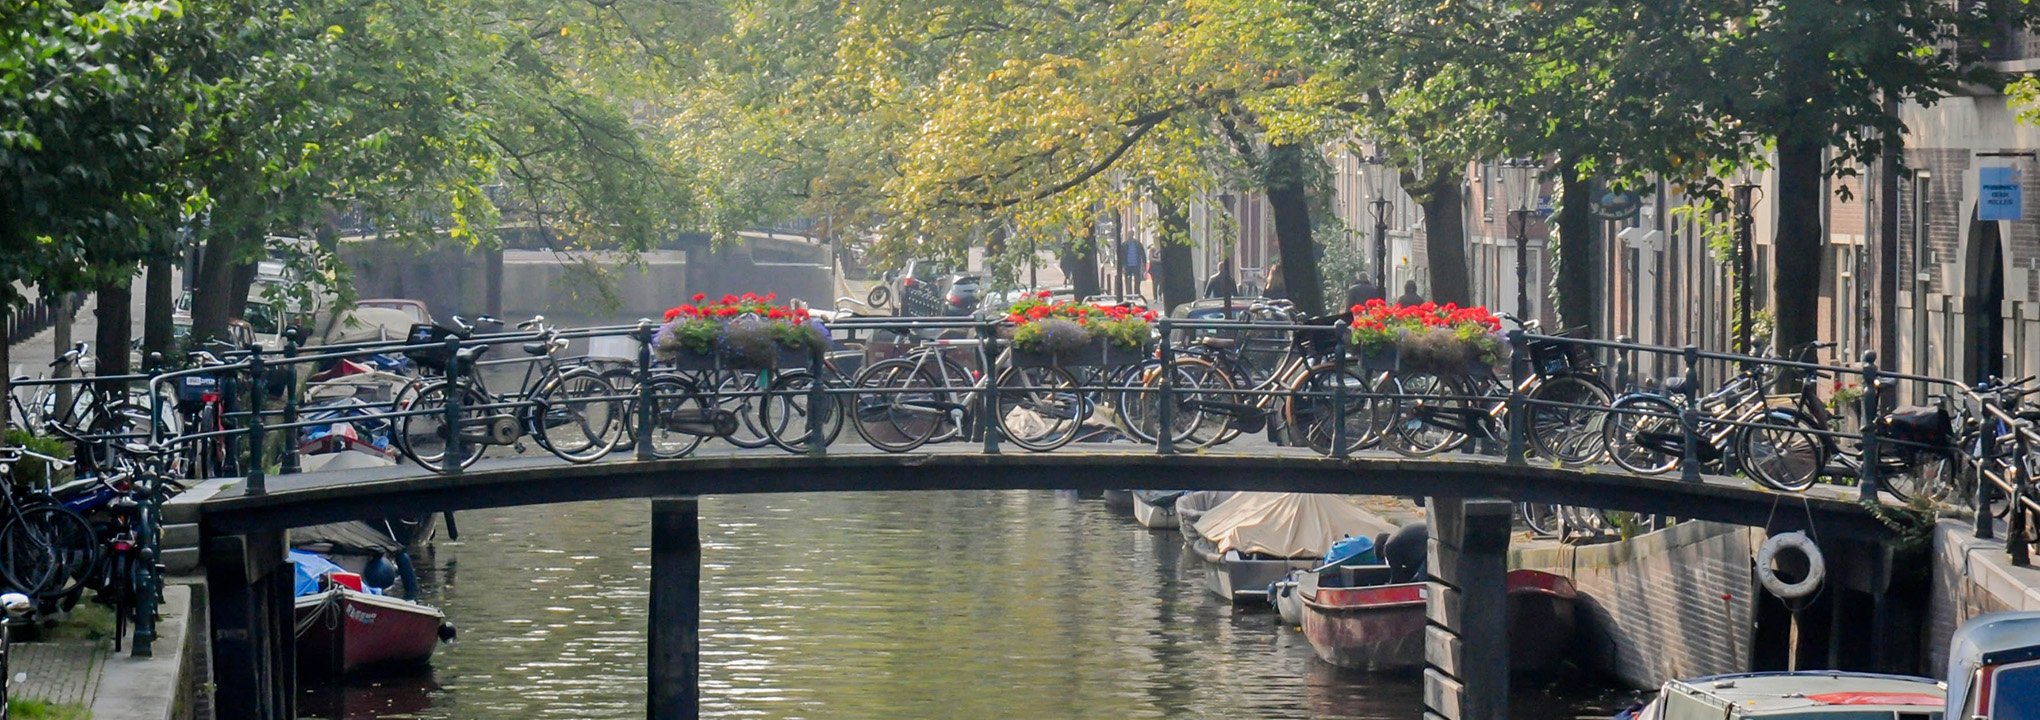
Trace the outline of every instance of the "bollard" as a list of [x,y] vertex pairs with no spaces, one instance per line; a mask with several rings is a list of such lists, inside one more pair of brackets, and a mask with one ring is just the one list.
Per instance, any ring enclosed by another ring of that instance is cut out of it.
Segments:
[[462,411],[464,388],[460,380],[464,373],[457,360],[462,341],[458,336],[448,336],[443,343],[446,354],[445,392],[443,397],[444,431],[448,435],[440,470],[447,474],[459,474],[463,469],[461,460],[464,456],[464,441],[462,435]]
[[1345,346],[1351,332],[1349,321],[1341,320],[1334,325],[1337,334],[1337,341],[1333,343],[1334,357],[1334,375],[1332,387],[1332,400],[1331,457],[1345,460],[1349,455],[1346,443],[1346,398],[1347,366],[1348,360]]
[[1512,381],[1525,377],[1534,370],[1528,353],[1527,340],[1523,331],[1519,329],[1508,332],[1508,341],[1511,347],[1511,375],[1510,392],[1506,401],[1508,420],[1505,462],[1511,465],[1527,465],[1527,453],[1526,440],[1528,407],[1526,398],[1520,390],[1520,383]]
[[809,355],[810,384],[806,392],[807,396],[806,431],[808,440],[807,454],[813,457],[823,457],[826,453],[824,430],[824,412],[832,412],[828,405],[829,399],[823,381],[825,368],[823,349],[811,347]]
[[980,340],[981,379],[980,414],[979,422],[983,432],[983,453],[990,455],[1000,454],[1000,426],[997,413],[997,396],[995,379],[996,343],[996,330],[994,322],[984,322],[977,327]]
[[248,398],[247,464],[246,473],[248,494],[260,494],[266,492],[265,466],[263,460],[265,437],[263,410],[267,369],[260,346],[252,343],[247,346],[249,355],[248,364],[250,375]]
[[1698,398],[1697,394],[1698,380],[1699,349],[1691,344],[1683,347],[1683,357],[1685,368],[1684,406],[1680,412],[1682,435],[1682,461],[1681,480],[1688,482],[1701,482],[1699,451],[1700,438]]
[[1164,317],[1157,320],[1162,339],[1159,351],[1161,382],[1158,392],[1158,404],[1155,416],[1157,425],[1156,438],[1156,450],[1158,454],[1167,455],[1175,453],[1173,431],[1176,397],[1175,377],[1173,371],[1174,350],[1170,338],[1171,319]]
[[285,367],[290,369],[291,379],[284,391],[283,419],[293,440],[285,442],[280,463],[280,472],[286,475],[300,473],[299,444],[295,441],[298,431],[295,424],[299,421],[299,411],[296,364],[290,361],[296,357],[299,351],[301,328],[294,326],[286,329],[283,355],[286,360]]
[[656,458],[652,444],[653,422],[655,415],[652,378],[653,353],[652,349],[653,333],[651,321],[642,318],[633,337],[640,343],[635,373],[637,403],[634,435],[635,459],[647,462]]
[[[1875,429],[1874,415],[1865,415],[1866,421],[1861,431],[1862,467],[1859,500],[1866,503],[1875,503],[1878,499],[1881,477],[1881,449]],[[1865,409],[1881,408],[1881,389],[1878,384],[1879,374],[1876,351],[1866,351],[1863,355],[1863,367],[1862,372]]]
[[[1995,393],[1986,393],[1981,396],[1984,410],[1981,416],[1981,428],[1978,433],[1979,441],[1977,457],[1972,460],[1977,464],[1975,493],[1973,497],[1974,521],[1974,537],[1978,539],[1992,539],[1994,535],[1994,521],[1989,510],[1994,484],[1986,477],[1982,469],[1987,461],[1994,459],[1997,454],[1997,431],[1999,401]],[[2017,461],[2024,463],[2022,458]]]

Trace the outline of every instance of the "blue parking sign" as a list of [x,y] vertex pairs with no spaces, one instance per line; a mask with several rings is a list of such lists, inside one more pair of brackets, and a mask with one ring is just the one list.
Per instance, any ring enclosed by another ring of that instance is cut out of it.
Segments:
[[1978,217],[1979,221],[2022,220],[2023,193],[2013,168],[2006,166],[1989,167],[1979,167],[1979,194]]

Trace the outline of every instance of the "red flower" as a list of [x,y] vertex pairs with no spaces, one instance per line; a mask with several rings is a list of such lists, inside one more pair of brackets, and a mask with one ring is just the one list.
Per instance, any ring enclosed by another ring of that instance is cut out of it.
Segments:
[[739,300],[738,297],[732,294],[725,294],[720,300],[721,304],[730,305],[736,304]]
[[693,302],[698,303],[704,302],[707,297],[705,293],[696,292],[692,297]]
[[1044,298],[1049,298],[1051,295],[1051,291],[1046,290],[1042,290],[1037,293],[1037,297]]
[[777,307],[772,307],[767,311],[766,316],[770,319],[784,319],[786,315],[785,311],[781,308]]
[[769,292],[763,297],[767,301],[771,301],[776,300],[776,292]]
[[682,309],[678,307],[668,309],[664,314],[664,320],[668,322],[672,321],[682,313]]

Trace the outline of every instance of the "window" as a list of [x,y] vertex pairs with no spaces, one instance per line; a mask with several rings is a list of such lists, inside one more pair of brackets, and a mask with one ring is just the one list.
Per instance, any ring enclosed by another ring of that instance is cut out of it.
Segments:
[[2040,720],[2040,662],[2030,662],[2025,664],[2005,666],[1995,673],[1991,695],[1992,707],[1991,720]]
[[1495,189],[1498,173],[1497,165],[1491,164],[1483,164],[1480,171],[1480,178],[1482,186],[1482,205],[1484,220],[1488,223],[1495,223],[1497,202],[1495,198]]

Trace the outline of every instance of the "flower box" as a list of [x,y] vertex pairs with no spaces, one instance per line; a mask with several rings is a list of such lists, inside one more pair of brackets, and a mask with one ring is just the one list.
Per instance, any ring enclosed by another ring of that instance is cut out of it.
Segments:
[[1039,349],[1030,351],[1014,347],[1009,358],[1014,367],[1028,368],[1047,367],[1067,368],[1104,366],[1111,367],[1138,364],[1148,357],[1148,348],[1129,348],[1108,343],[1103,337],[1093,337],[1081,348],[1060,352]]
[[[666,321],[653,340],[658,357],[680,371],[711,371],[721,369],[762,370],[780,368],[806,368],[812,365],[811,351],[827,348],[828,329],[810,316],[804,308],[773,305],[774,295],[746,294],[742,296],[727,295],[718,302],[707,302],[705,295],[697,294],[692,304],[675,307],[666,313]],[[705,352],[701,348],[713,346],[713,351]]]
[[1392,345],[1387,346],[1365,347],[1355,345],[1355,356],[1362,370],[1368,373],[1391,372],[1397,370],[1399,365],[1399,349]]
[[716,370],[719,366],[717,357],[712,353],[703,353],[683,348],[672,353],[670,357],[673,369],[688,372],[706,372]]

